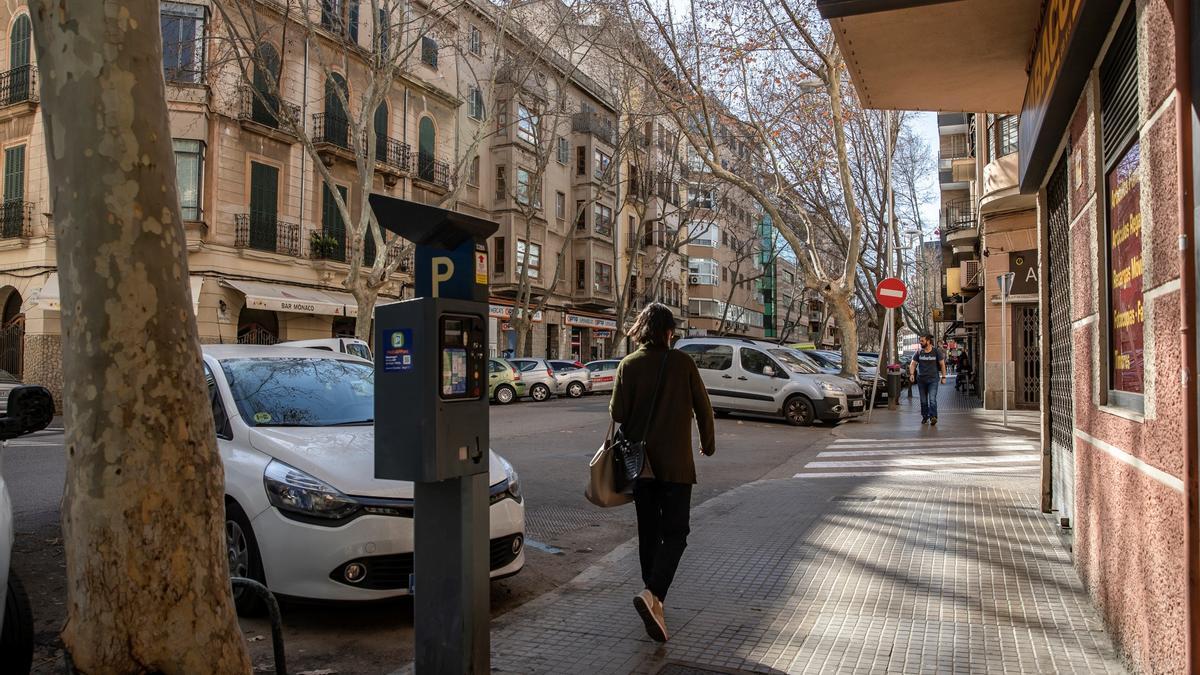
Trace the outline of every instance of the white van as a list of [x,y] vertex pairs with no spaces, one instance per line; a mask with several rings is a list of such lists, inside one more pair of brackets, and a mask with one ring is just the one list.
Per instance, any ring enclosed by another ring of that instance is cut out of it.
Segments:
[[292,341],[277,343],[276,346],[309,348],[348,354],[373,362],[373,355],[369,346],[366,342],[355,338],[339,337],[338,338],[316,339]]
[[782,417],[792,425],[807,426],[817,421],[836,423],[865,413],[864,392],[858,384],[836,376],[822,373],[808,358],[792,349],[772,343],[744,338],[716,337],[689,337],[678,340],[676,348],[692,357],[698,368],[711,400],[712,406],[716,414],[745,413]]

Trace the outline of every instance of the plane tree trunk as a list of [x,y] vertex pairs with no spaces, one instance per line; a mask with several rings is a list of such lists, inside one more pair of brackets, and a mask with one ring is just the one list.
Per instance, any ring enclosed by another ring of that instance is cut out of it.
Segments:
[[67,478],[62,509],[68,601],[63,640],[76,670],[86,673],[249,673],[250,663],[233,608],[223,536],[223,476],[200,358],[200,347],[189,295],[185,237],[180,218],[163,79],[158,0],[101,0],[66,3],[37,0],[32,5],[62,299],[63,400],[66,419]]

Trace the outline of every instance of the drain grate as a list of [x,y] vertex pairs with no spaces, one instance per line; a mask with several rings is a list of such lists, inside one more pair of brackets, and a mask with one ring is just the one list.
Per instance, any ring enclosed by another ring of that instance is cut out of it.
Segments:
[[876,496],[837,495],[829,501],[852,502],[872,502],[876,500]]

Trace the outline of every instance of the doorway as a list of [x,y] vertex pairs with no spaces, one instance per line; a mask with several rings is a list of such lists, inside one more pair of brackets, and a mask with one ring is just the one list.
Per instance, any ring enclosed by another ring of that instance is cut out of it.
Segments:
[[1036,410],[1040,407],[1041,388],[1040,327],[1040,313],[1037,305],[1013,305],[1013,331],[1012,338],[1015,379],[1015,405],[1017,409]]

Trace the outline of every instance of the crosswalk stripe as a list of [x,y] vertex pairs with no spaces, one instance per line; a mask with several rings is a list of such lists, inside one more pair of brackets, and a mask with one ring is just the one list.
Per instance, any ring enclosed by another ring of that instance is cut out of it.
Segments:
[[907,469],[883,471],[833,472],[796,473],[793,477],[798,479],[807,478],[818,478],[907,475],[926,475],[940,473],[982,473],[1005,472],[1036,472],[1037,466],[1023,465],[1021,466],[1005,466],[958,468],[921,469]]
[[914,443],[896,444],[884,444],[880,443],[866,444],[828,446],[827,451],[845,451],[886,448],[898,453],[917,451],[928,449],[932,450],[946,448],[953,448],[971,450],[988,450],[1035,449],[1035,444],[1024,442],[967,443],[961,442],[957,443],[921,444]]
[[817,457],[861,457],[899,455],[903,455],[909,452],[914,452],[918,455],[931,454],[958,454],[973,453],[1029,452],[1035,450],[1033,446],[1026,444],[1016,444],[1007,446],[976,446],[968,447],[962,446],[926,448],[910,448],[878,450],[830,450],[818,452]]
[[996,444],[1037,444],[1037,439],[1025,437],[1005,438],[983,437],[952,437],[948,438],[932,437],[923,439],[839,439],[830,444],[829,448],[841,448],[846,446],[883,447],[918,445],[937,445],[960,444],[987,445]]
[[[942,457],[905,457],[901,458],[878,460],[826,461],[816,461],[807,463],[805,469],[830,468],[883,467],[900,467],[934,465],[943,465],[947,463],[947,459]],[[958,464],[997,464],[1030,463],[1038,462],[1040,456],[1036,454],[1020,455],[988,456],[990,457],[972,456],[955,458],[951,463]]]

